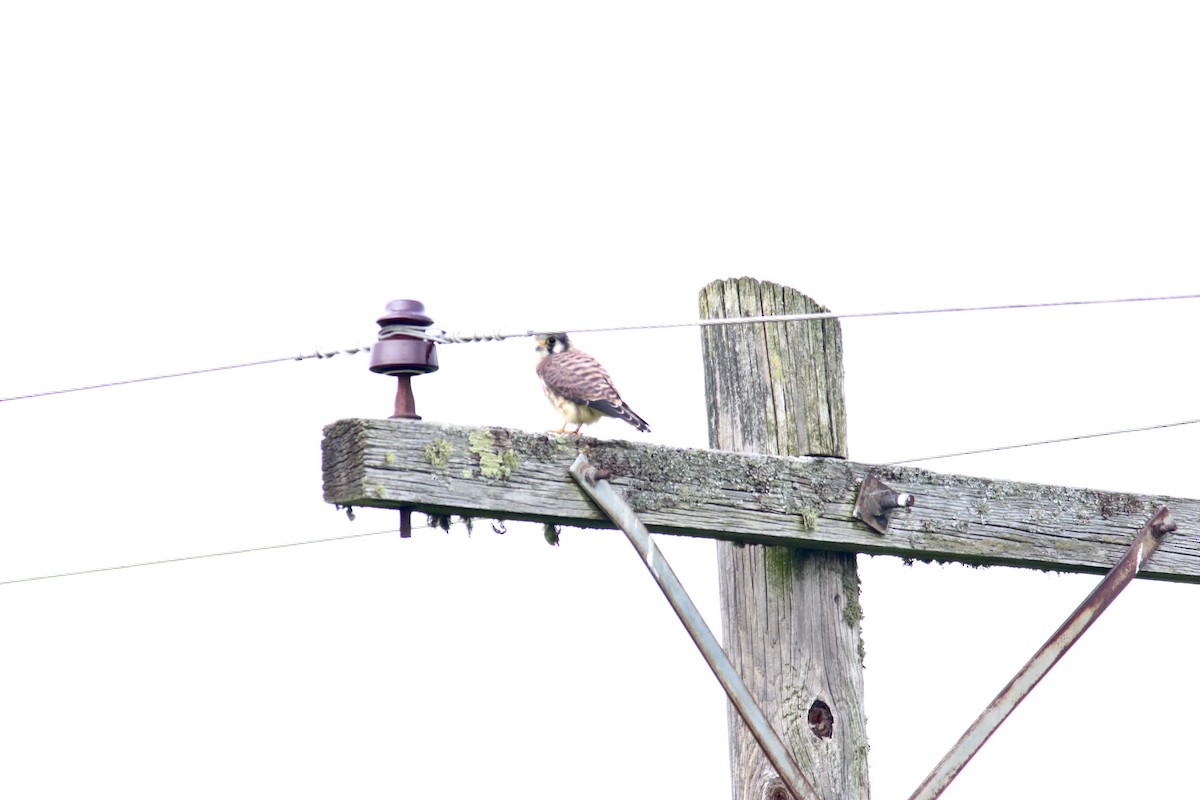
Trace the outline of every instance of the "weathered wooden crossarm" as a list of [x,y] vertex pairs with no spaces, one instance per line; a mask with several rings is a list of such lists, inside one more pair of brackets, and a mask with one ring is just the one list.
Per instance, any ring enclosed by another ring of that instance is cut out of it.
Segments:
[[[1107,572],[1125,553],[1134,534],[1162,504],[1169,507],[1180,528],[1168,537],[1141,576],[1173,581],[1200,582],[1200,543],[1188,533],[1200,515],[1200,501],[991,480],[896,466],[879,466],[825,458],[792,459],[490,428],[464,427],[403,420],[348,419],[326,426],[323,444],[324,499],[341,506],[408,507],[430,513],[510,520],[528,520],[583,527],[613,527],[570,478],[568,467],[582,449],[595,466],[612,472],[612,482],[653,532],[792,546],[844,550],[903,557],[1095,573]],[[867,474],[876,474],[893,488],[916,495],[916,506],[894,511],[888,533],[880,536],[852,516],[857,489]]]

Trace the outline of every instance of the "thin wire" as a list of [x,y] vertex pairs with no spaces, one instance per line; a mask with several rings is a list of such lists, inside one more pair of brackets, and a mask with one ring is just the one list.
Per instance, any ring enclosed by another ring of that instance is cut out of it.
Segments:
[[[818,312],[794,314],[706,319],[683,322],[566,329],[567,333],[598,333],[695,327],[836,319],[854,319],[995,311],[1023,310],[1200,299],[1200,294],[1157,296],[1091,300],[1083,300],[924,309],[842,313],[836,312]],[[530,337],[563,332],[563,329],[475,333],[454,333],[437,329],[428,330],[412,329],[409,335],[417,335],[444,344],[499,340],[510,338]]]
[[1200,423],[1200,418],[1169,423],[1158,424],[1110,431],[1079,435],[1022,443],[975,449],[916,458],[912,458],[883,462],[889,464],[904,464],[995,452],[1104,437],[1157,430],[1196,424]]
[[[212,553],[114,566],[0,581],[0,585],[4,585],[122,570],[139,567],[159,565],[224,556],[250,553],[313,544],[376,536],[388,533],[396,533],[397,529],[393,529],[313,540],[309,540],[230,551]],[[413,526],[418,528],[427,526]]]
[[[597,333],[761,323],[832,319],[852,319],[1011,310],[1022,310],[1200,299],[1200,294],[1178,295],[979,306],[967,306],[929,309],[844,313],[829,312],[695,320],[686,322],[566,329],[571,333]],[[88,385],[0,398],[0,403],[215,372],[292,361],[329,358],[339,354],[351,354],[370,351],[371,345],[361,347],[292,356]],[[463,334],[411,326],[389,326],[390,333],[420,338],[443,344],[488,341],[553,334],[562,330],[529,330],[517,332],[500,332]]]
[[5,402],[43,397],[139,383],[237,369],[291,361],[300,361],[310,359],[327,359],[339,354],[353,354],[370,350],[370,346],[363,347],[311,353],[215,367],[164,374],[47,391],[15,396],[0,398],[0,402]]

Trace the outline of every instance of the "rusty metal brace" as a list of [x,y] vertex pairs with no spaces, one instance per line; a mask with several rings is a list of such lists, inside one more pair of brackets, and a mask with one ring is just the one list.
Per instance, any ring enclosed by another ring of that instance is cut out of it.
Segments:
[[570,473],[581,487],[626,535],[640,555],[669,602],[781,779],[796,800],[816,800],[818,794],[803,774],[793,756],[767,720],[724,651],[637,515],[607,481],[608,474],[591,466],[585,455],[580,453],[570,468]]
[[1164,505],[1138,532],[1129,550],[1071,615],[1035,654],[967,730],[951,750],[911,796],[909,800],[932,800],[938,797],[1016,707],[1132,580],[1156,550],[1165,534],[1175,531],[1176,525],[1168,509]]

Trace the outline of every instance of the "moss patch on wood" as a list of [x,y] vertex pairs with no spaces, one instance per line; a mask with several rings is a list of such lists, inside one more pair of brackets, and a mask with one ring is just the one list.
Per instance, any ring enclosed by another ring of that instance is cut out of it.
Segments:
[[765,553],[765,563],[768,582],[775,591],[782,593],[786,592],[790,586],[793,566],[793,560],[795,552],[792,548],[777,546],[764,547]]
[[859,597],[860,591],[860,581],[856,572],[852,574],[848,573],[843,576],[843,596],[845,600],[845,606],[843,612],[843,619],[851,629],[857,629],[863,618],[863,613]]
[[481,477],[492,480],[508,480],[520,464],[520,459],[514,451],[508,448],[498,448],[495,435],[489,429],[476,429],[471,431],[468,438],[470,452],[478,459],[478,465]]
[[446,469],[453,452],[453,448],[449,441],[444,438],[439,436],[427,445],[424,451],[424,458],[430,465],[437,469]]

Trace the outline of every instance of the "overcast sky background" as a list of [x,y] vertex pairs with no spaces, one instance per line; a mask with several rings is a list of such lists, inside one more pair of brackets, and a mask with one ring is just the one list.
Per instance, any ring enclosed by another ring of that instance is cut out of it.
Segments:
[[[1194,293],[1198,285],[1200,12],[1190,3],[560,3],[240,3],[43,2],[0,6],[0,330],[5,352],[0,397],[370,344],[387,301],[414,297],[447,330],[578,328],[693,320],[706,282],[744,274],[793,286],[840,313]],[[0,746],[4,797],[623,797],[728,797],[724,695],[622,535],[568,530],[552,549],[537,526],[422,531],[401,542],[394,513],[363,510],[353,522],[321,500],[320,431],[338,418],[390,415],[394,382],[370,373],[362,353],[0,403]],[[879,462],[1196,418],[1196,300],[1148,304],[846,321],[843,325],[851,458]],[[947,798],[1178,796],[1193,780],[1199,587],[1136,581],[942,795]],[[1097,578],[860,558],[873,797],[906,797],[1004,684],[1096,583]],[[940,472],[1198,498],[1200,428],[1190,426],[927,463]],[[580,335],[654,434],[606,419],[588,432],[678,446],[707,445],[699,333],[687,329]],[[440,346],[441,371],[414,381],[418,410],[429,421],[542,430],[559,424],[534,377],[532,341]],[[720,621],[712,542],[658,539],[712,626]],[[28,578],[380,531],[354,539],[34,581]],[[1195,535],[1198,520],[1180,519],[1180,536]]]

